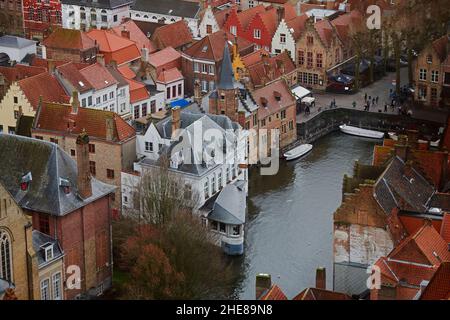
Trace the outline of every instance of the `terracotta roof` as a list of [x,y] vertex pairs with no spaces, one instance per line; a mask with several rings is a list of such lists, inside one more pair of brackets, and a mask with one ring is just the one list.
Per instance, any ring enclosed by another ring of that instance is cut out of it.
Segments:
[[429,283],[423,292],[420,298],[422,300],[450,300],[450,262],[447,261],[442,263],[431,279]]
[[286,296],[282,291],[277,285],[271,285],[273,286],[258,299],[261,300],[288,300]]
[[42,95],[42,101],[59,102],[65,103],[69,101],[69,98],[63,88],[59,83],[55,76],[48,74],[50,73],[45,72],[19,81],[17,83],[22,90],[25,95],[33,108],[36,109],[39,103],[40,97]]
[[165,70],[161,71],[158,76],[157,78],[157,82],[163,83],[167,84],[178,80],[184,79],[183,75],[181,73],[178,69],[179,68],[171,68],[173,69]]
[[186,20],[180,20],[180,21],[157,28],[151,37],[152,40],[158,49],[163,49],[167,47],[179,48],[192,42],[193,38],[191,31],[187,24]]
[[[258,103],[259,107],[258,112],[258,118],[262,119],[270,115],[275,113],[284,108],[291,105],[295,104],[295,100],[292,95],[290,89],[287,84],[282,78],[262,88],[255,90],[253,93],[254,100]],[[274,97],[278,92],[281,97],[280,102]],[[267,100],[266,106],[263,105],[261,98],[263,98]]]
[[110,86],[114,84],[118,84],[118,82],[104,66],[98,63],[96,63],[79,71],[89,82],[95,90],[100,90]]
[[294,71],[296,67],[290,57],[289,53],[285,51],[285,52],[273,57],[260,57],[260,61],[249,66],[247,68],[251,81],[255,87],[256,86],[265,85],[265,83],[275,80],[279,78],[284,75],[288,74]]
[[46,68],[41,67],[29,66],[18,64],[16,64],[16,65],[12,67],[8,67],[0,66],[0,74],[1,74],[7,79],[9,83],[33,76],[34,76],[47,71]]
[[249,24],[256,14],[260,13],[264,13],[266,10],[265,6],[261,4],[257,6],[237,13],[237,16],[243,28],[246,29]]
[[156,48],[150,40],[142,30],[138,26],[134,21],[130,19],[124,22],[120,25],[111,29],[117,36],[122,36],[122,31],[125,30],[130,33],[130,40],[135,42],[139,49],[145,48],[149,49],[149,53],[152,53],[156,51]]
[[301,15],[287,21],[286,22],[287,26],[293,31],[293,36],[295,40],[299,39],[299,38],[301,34],[304,30],[305,28],[305,24],[308,18],[308,15],[304,14]]
[[135,42],[117,35],[110,31],[94,29],[86,33],[90,38],[97,41],[99,48],[100,52],[105,53],[111,54],[111,60],[117,61],[118,66],[122,64],[139,59],[141,55],[140,51]]
[[71,83],[79,92],[85,92],[93,89],[93,87],[80,71],[74,63],[71,62],[60,66],[55,69],[60,75],[64,79]]
[[[222,30],[216,32],[207,36],[200,40],[184,51],[185,55],[199,59],[211,60],[216,62],[220,62],[222,60],[226,39],[234,44],[235,37],[231,34]],[[237,41],[239,53],[244,52],[253,46],[253,44],[245,39],[237,36]],[[231,45],[230,48],[231,51]]]
[[324,19],[319,21],[314,24],[314,26],[320,37],[325,46],[330,46],[334,31],[330,21],[328,19]]
[[43,44],[47,47],[63,49],[72,49],[84,50],[95,47],[95,41],[90,38],[84,33],[79,30],[73,29],[56,28],[45,40],[44,38]]
[[[35,56],[31,59],[30,64],[32,66],[43,67],[47,69],[48,69],[48,67],[49,63],[53,63],[54,66],[57,67],[70,62],[70,60],[65,61],[61,60],[45,59]],[[88,63],[74,62],[75,66],[79,69],[80,69],[89,65]]]
[[442,61],[446,60],[447,56],[447,45],[449,41],[447,35],[444,36],[434,41],[432,44],[433,49],[434,49]]
[[448,243],[450,243],[450,213],[444,213],[443,221],[442,221],[440,233],[441,237]]
[[171,62],[181,58],[181,54],[173,48],[172,47],[168,47],[163,49],[162,50],[152,54],[149,58],[149,63],[156,68],[157,68]]
[[136,135],[135,130],[119,116],[113,112],[88,108],[78,108],[78,114],[71,113],[71,106],[67,104],[44,103],[36,115],[34,129],[39,130],[46,130],[63,134],[69,133],[77,135],[85,129],[90,137],[106,140],[106,119],[114,119],[115,127],[113,141],[120,142],[128,139]]
[[307,288],[295,297],[294,298],[293,300],[351,300],[351,297],[343,293],[336,292],[322,289],[314,288]]
[[127,79],[134,79],[136,76],[135,72],[128,66],[127,65],[123,65],[118,67],[118,71]]
[[363,27],[363,17],[359,10],[352,10],[351,12],[341,15],[335,19],[331,20],[331,24],[334,26],[341,41],[349,45],[351,40],[350,37],[352,32],[359,30]]
[[389,254],[387,258],[398,260],[406,261],[434,266],[439,266],[444,261],[450,261],[450,252],[448,249],[448,244],[440,235],[431,224],[427,223],[413,235],[408,237]]
[[140,82],[131,79],[127,79],[128,84],[129,82],[130,98],[130,102],[133,103],[144,100],[150,98],[150,96],[144,84]]
[[232,7],[222,10],[217,11],[219,12],[214,13],[214,16],[219,27],[221,29],[224,25],[227,17],[230,13],[233,8],[234,7]]
[[252,65],[257,63],[261,61],[263,56],[265,55],[268,56],[271,54],[263,48],[260,49],[249,54],[241,58],[243,63],[246,67],[250,67]]

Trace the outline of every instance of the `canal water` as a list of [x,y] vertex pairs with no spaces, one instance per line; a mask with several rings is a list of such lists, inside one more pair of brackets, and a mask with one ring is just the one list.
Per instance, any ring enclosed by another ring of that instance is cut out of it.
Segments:
[[335,132],[315,142],[313,151],[304,158],[288,163],[281,160],[279,173],[275,176],[260,176],[256,168],[250,173],[249,190],[249,211],[246,235],[246,250],[242,260],[240,271],[242,276],[234,296],[240,299],[255,299],[255,276],[259,273],[268,273],[272,275],[272,281],[281,287],[290,300],[302,290],[315,284],[315,269],[320,266],[326,267],[327,277],[327,288],[332,288],[332,221],[333,213],[341,203],[343,175],[347,173],[351,175],[355,159],[367,164],[371,162],[373,149],[377,141],[350,136]]

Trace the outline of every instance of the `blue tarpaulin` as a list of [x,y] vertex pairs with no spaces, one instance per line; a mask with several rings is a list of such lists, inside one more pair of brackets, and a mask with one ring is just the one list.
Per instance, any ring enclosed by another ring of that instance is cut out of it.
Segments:
[[189,105],[191,103],[185,99],[180,99],[175,101],[174,101],[170,103],[170,107],[173,108],[178,107],[183,108]]

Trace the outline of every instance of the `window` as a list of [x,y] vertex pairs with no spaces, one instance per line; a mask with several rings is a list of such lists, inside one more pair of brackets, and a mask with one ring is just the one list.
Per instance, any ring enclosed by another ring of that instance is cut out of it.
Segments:
[[289,129],[292,130],[294,129],[293,122],[293,120],[292,120],[290,121],[289,122]]
[[226,178],[227,182],[231,181],[230,169],[228,166],[226,169]]
[[177,95],[177,93],[176,86],[172,86],[172,96],[174,99]]
[[213,176],[211,180],[212,190],[213,195],[215,192],[216,194],[217,189],[216,191],[216,185],[215,176]]
[[89,161],[89,168],[90,172],[94,177],[96,174],[96,163],[93,161]]
[[152,114],[156,112],[156,101],[154,100],[153,99],[150,103],[151,112]]
[[259,29],[254,29],[254,38],[257,39],[261,39],[261,30]]
[[94,144],[90,144],[88,145],[89,151],[89,153],[95,153],[95,145]]
[[421,86],[420,88],[419,86],[418,96],[420,100],[425,100],[427,96],[427,87]]
[[142,106],[142,117],[146,117],[147,115],[148,109],[148,105],[147,103],[143,103]]
[[5,231],[0,230],[0,278],[4,279],[8,281],[12,281],[12,269],[11,267],[12,261],[11,244],[9,236]]
[[178,96],[181,96],[182,94],[182,84],[178,84],[177,88],[178,86]]
[[304,51],[299,51],[298,54],[298,64],[300,65],[304,65]]
[[208,25],[210,24],[206,25],[206,32],[207,34],[211,34],[212,32],[212,25]]
[[41,300],[50,300],[49,282],[49,279],[46,279],[42,280],[40,285],[41,293]]
[[316,62],[317,68],[322,68],[323,64],[323,55],[321,53],[317,53],[316,58]]
[[76,153],[75,155],[75,151],[76,150],[72,149],[70,151],[71,156],[74,157],[75,157]]
[[240,229],[241,229],[239,225],[236,225],[232,227],[232,235],[237,236],[241,235],[240,234]]
[[47,261],[47,262],[52,260],[54,256],[53,245],[54,244],[48,244],[48,245],[44,247],[45,253],[45,261]]
[[313,64],[313,54],[312,52],[308,52],[307,55],[307,66],[308,68],[312,68]]
[[123,112],[124,112],[126,108],[126,104],[125,103],[121,103],[120,107],[120,111]]
[[219,225],[219,231],[223,233],[226,233],[226,224],[220,222]]
[[114,170],[110,169],[105,170],[107,171],[107,178],[110,179],[114,179]]
[[419,72],[419,80],[424,81],[426,81],[427,77],[427,70],[425,69],[420,69]]
[[432,56],[430,55],[428,55],[427,58],[427,62],[428,64],[432,64],[433,60]]
[[171,92],[170,87],[167,87],[166,92],[166,98],[169,99],[170,99],[171,95]]
[[205,64],[201,64],[202,73],[207,73],[207,67],[209,67]]
[[209,187],[208,180],[206,180],[204,184],[204,195],[205,199],[208,199],[209,197]]
[[140,111],[139,106],[140,105],[134,107],[134,118],[137,119],[140,117]]
[[438,83],[439,81],[439,71],[437,71],[433,70],[431,73],[431,81],[435,83]]
[[312,36],[308,36],[307,39],[307,44],[309,45],[313,45],[314,44],[314,40]]
[[431,102],[432,104],[436,104],[438,100],[438,93],[437,88],[431,88],[430,97]]
[[248,4],[249,8],[253,8],[254,6],[254,1],[253,0],[249,0]]
[[52,275],[52,279],[53,295],[53,299],[56,300],[61,300],[62,298],[61,292],[62,294],[61,285],[62,284],[61,273],[59,272]]
[[87,106],[87,102],[86,98],[83,98],[82,101],[82,107],[86,107]]
[[237,27],[235,26],[230,26],[230,33],[235,36],[237,35]]
[[100,104],[101,102],[101,97],[97,97],[96,100],[96,104]]
[[153,152],[153,143],[151,142],[145,142],[145,151],[148,152]]
[[208,69],[209,74],[214,75],[215,74],[214,65],[210,65],[209,64]]
[[286,42],[286,34],[280,34],[280,42],[281,44],[285,44]]
[[194,72],[198,73],[200,69],[200,66],[198,62],[194,62]]
[[218,174],[218,184],[219,190],[222,189],[223,185],[222,175],[222,171],[221,170]]
[[92,106],[92,96],[89,96],[88,99],[88,106]]
[[18,102],[18,97],[14,96],[13,100],[14,98],[14,104],[17,104]]
[[285,119],[286,117],[286,110],[282,110],[281,113],[281,119]]
[[116,22],[118,21],[118,16],[116,15],[113,16],[113,21]]
[[110,92],[109,97],[111,99],[115,98],[114,97],[114,92],[112,92],[114,91]]

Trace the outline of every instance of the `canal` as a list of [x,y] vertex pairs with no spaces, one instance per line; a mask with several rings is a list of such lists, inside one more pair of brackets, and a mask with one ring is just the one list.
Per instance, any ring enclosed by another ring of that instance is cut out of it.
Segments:
[[268,273],[272,275],[272,281],[281,287],[290,300],[302,290],[315,284],[315,269],[323,265],[327,270],[327,288],[332,288],[332,215],[341,202],[341,193],[343,174],[352,174],[354,161],[359,159],[363,163],[371,163],[373,148],[376,142],[372,140],[350,136],[335,132],[315,142],[313,151],[306,158],[287,163],[281,160],[279,173],[275,176],[260,176],[257,168],[251,170],[249,185],[249,211],[246,235],[246,252],[242,259],[241,270],[242,278],[235,293],[236,297],[242,299],[255,299],[255,277],[257,273]]

